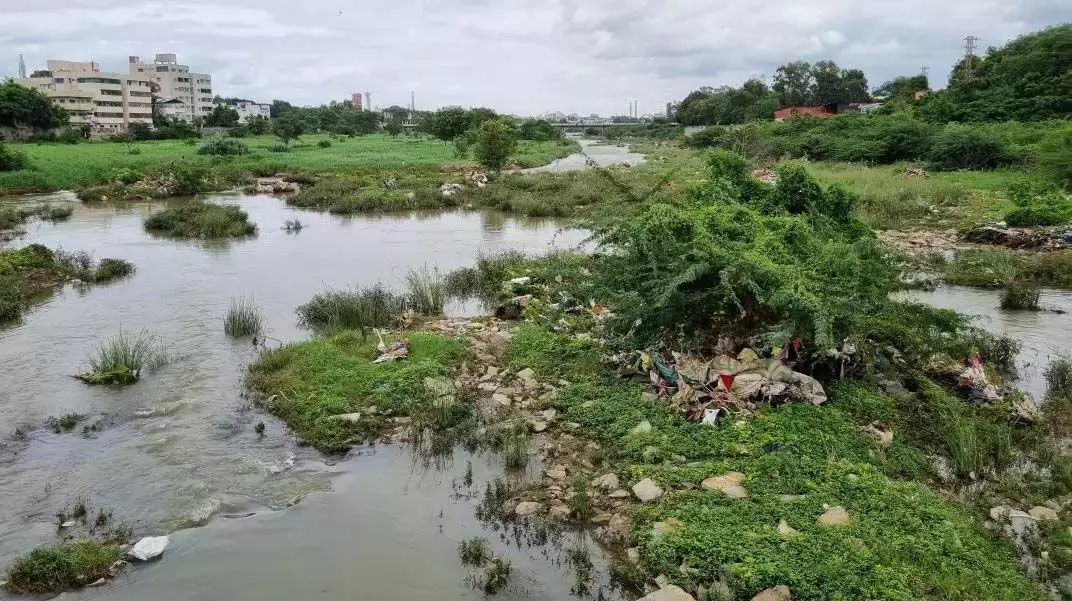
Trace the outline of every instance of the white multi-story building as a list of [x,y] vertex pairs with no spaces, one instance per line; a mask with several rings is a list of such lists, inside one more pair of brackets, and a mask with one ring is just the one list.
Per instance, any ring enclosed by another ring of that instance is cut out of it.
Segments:
[[138,56],[129,56],[129,70],[131,74],[143,75],[152,79],[158,86],[157,94],[160,98],[178,101],[181,105],[173,103],[171,113],[178,118],[189,121],[205,117],[214,109],[211,74],[192,73],[188,65],[178,64],[176,54],[156,54],[152,63],[143,63]]
[[37,72],[37,77],[15,79],[17,83],[40,90],[70,114],[70,124],[88,125],[94,134],[121,133],[132,123],[152,124],[153,81],[142,74],[102,72],[98,63],[48,60],[46,73]]
[[270,118],[271,114],[271,104],[262,104],[247,100],[233,100],[230,105],[239,115],[240,123],[246,123],[250,118],[260,116],[266,118]]

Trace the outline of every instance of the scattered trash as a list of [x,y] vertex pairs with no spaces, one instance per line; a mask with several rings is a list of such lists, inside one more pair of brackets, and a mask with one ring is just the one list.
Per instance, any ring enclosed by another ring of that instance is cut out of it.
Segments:
[[778,174],[771,169],[764,168],[753,171],[752,176],[759,181],[772,185],[778,184]]
[[967,365],[960,374],[957,381],[957,388],[966,393],[973,399],[979,401],[998,401],[1001,397],[995,386],[990,383],[982,365],[982,361],[979,355],[975,354],[966,361]]
[[464,187],[460,184],[454,183],[444,183],[440,188],[441,195],[445,197],[449,197],[464,191]]
[[905,173],[905,177],[929,177],[929,173],[925,170],[921,168],[908,168]]
[[388,348],[381,352],[381,355],[372,363],[385,363],[408,358],[410,350],[410,342],[407,338],[396,342]]
[[384,187],[388,189],[397,189],[400,187],[400,183],[398,179],[393,177],[389,177],[391,178],[384,179],[383,182]]
[[489,180],[488,176],[484,173],[475,171],[467,174],[466,179],[471,183],[476,186],[481,188],[486,186],[488,184]]
[[1008,227],[1005,222],[992,223],[976,225],[965,234],[964,239],[970,242],[1003,246],[1013,249],[1058,250],[1072,247],[1072,231],[1068,231],[1068,226],[1063,226],[1047,228],[1018,228]]
[[141,561],[149,561],[161,555],[169,543],[169,536],[160,536],[158,537],[145,537],[138,541],[130,551],[132,557]]

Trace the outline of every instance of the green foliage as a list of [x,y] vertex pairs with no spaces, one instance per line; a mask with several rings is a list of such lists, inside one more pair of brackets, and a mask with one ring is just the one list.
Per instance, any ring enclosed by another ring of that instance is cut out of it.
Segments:
[[1005,220],[1010,226],[1017,227],[1042,226],[1058,225],[1072,220],[1072,198],[1052,185],[1043,185],[1025,182],[1012,186],[1009,192],[1010,197],[1017,207],[1005,214]]
[[333,145],[332,144],[330,140],[321,140],[316,144],[321,148],[329,148]]
[[286,153],[291,151],[290,147],[287,143],[283,142],[279,142],[268,147],[268,151],[274,153]]
[[389,134],[390,136],[395,137],[402,133],[404,129],[402,124],[395,120],[391,120],[384,124],[383,128],[385,132]]
[[264,317],[252,298],[232,298],[228,311],[224,318],[224,331],[228,336],[241,337],[256,336],[263,332],[264,324]]
[[203,118],[205,127],[234,127],[239,125],[240,119],[239,113],[233,107],[223,104],[216,104],[211,112]]
[[9,146],[0,143],[0,172],[5,171],[15,171],[28,168],[30,164],[26,154]]
[[284,146],[297,139],[305,132],[306,127],[300,116],[295,112],[289,112],[272,120],[272,133],[278,137]]
[[145,177],[143,173],[136,169],[125,167],[114,169],[108,174],[107,180],[128,185],[134,184],[141,180]]
[[547,141],[557,139],[561,137],[557,130],[546,120],[526,120],[521,125],[519,134],[521,139],[539,141]]
[[8,590],[18,594],[44,594],[74,588],[81,588],[101,578],[111,578],[111,566],[121,558],[122,553],[118,545],[91,541],[80,541],[56,546],[40,547],[15,559],[5,574]]
[[1051,361],[1044,374],[1047,384],[1047,400],[1065,403],[1072,403],[1072,359],[1066,356],[1061,356]]
[[924,74],[913,76],[899,76],[892,80],[884,82],[880,87],[874,90],[874,94],[876,97],[889,100],[894,99],[905,101],[913,100],[916,92],[925,91],[930,90],[928,77]]
[[408,294],[408,305],[419,314],[426,315],[441,315],[446,301],[446,288],[443,278],[437,269],[430,269],[426,266],[419,268],[412,268],[406,272],[406,279]]
[[1036,287],[1022,284],[1015,284],[1006,288],[1003,292],[1000,305],[1002,309],[1011,310],[1039,310],[1040,289]]
[[506,585],[511,571],[511,561],[500,557],[493,557],[487,564],[484,569],[481,586],[485,594],[489,595],[493,595]]
[[270,119],[262,115],[249,115],[246,120],[246,128],[251,135],[258,136],[270,133],[271,125]]
[[490,553],[487,540],[479,537],[464,539],[460,542],[458,547],[461,560],[463,565],[468,565],[477,566],[482,565]]
[[553,333],[544,328],[530,325],[522,325],[512,336],[504,359],[512,369],[519,370],[530,368],[540,377],[549,380],[567,379],[590,376],[598,372],[599,362],[599,355],[595,346],[589,341],[578,340],[569,336]]
[[236,156],[250,154],[253,152],[248,146],[239,140],[232,138],[221,136],[214,136],[202,142],[196,153],[202,155],[225,156]]
[[247,213],[236,205],[216,204],[195,200],[176,207],[155,213],[145,219],[144,226],[146,230],[157,234],[182,238],[213,238],[250,236],[256,233],[256,225],[249,222]]
[[518,470],[524,468],[528,461],[527,439],[522,434],[515,434],[507,439],[503,447],[503,457],[505,468],[512,470]]
[[778,95],[760,79],[751,79],[738,88],[734,88],[726,86],[716,89],[705,87],[691,93],[678,104],[675,116],[676,122],[686,125],[738,124],[750,121],[771,119],[780,102]]
[[1066,125],[1062,128],[1054,130],[1044,138],[1038,147],[1036,159],[1038,170],[1052,181],[1068,190],[1072,190],[1072,125]]
[[308,302],[300,306],[297,310],[300,326],[317,329],[350,329],[359,331],[364,335],[374,328],[385,328],[393,325],[405,308],[405,299],[388,290],[381,283],[371,287],[355,290],[329,290],[316,295]]
[[68,116],[67,112],[54,103],[49,97],[39,90],[23,86],[10,79],[0,83],[0,126],[15,127],[28,127],[40,130],[46,130],[61,126],[67,122]]
[[796,61],[780,66],[776,71],[773,78],[772,90],[778,94],[782,106],[806,106],[832,104],[841,104],[867,100],[869,96],[866,76],[858,69],[840,69],[833,61],[823,60],[813,65],[805,61]]
[[137,333],[126,332],[120,329],[118,333],[98,345],[91,353],[87,360],[90,372],[80,377],[89,384],[132,384],[139,380],[144,370],[159,367],[168,361],[167,349],[159,338],[144,330]]
[[511,120],[503,119],[494,119],[483,122],[472,133],[475,157],[483,166],[490,170],[499,171],[507,165],[509,159],[516,150],[519,137],[518,127]]
[[585,476],[579,475],[573,482],[571,486],[571,496],[568,497],[567,503],[571,510],[571,514],[574,519],[582,521],[586,521],[595,515],[595,509],[589,489],[588,480]]
[[965,169],[973,170],[992,169],[1010,162],[1010,158],[1005,150],[1002,140],[993,134],[967,126],[952,125],[947,127],[935,137],[929,153],[930,162],[937,168],[946,170]]
[[[441,378],[449,374],[448,368],[463,359],[464,347],[458,340],[424,333],[407,334],[411,344],[410,358],[403,362],[372,364],[377,354],[377,339],[367,339],[358,331],[342,330],[331,336],[264,351],[259,360],[249,367],[247,385],[260,395],[266,409],[283,420],[301,439],[325,452],[343,452],[363,440],[375,438],[385,412],[400,416],[415,416],[429,411],[443,396],[425,385],[426,378]],[[357,421],[332,417],[357,412],[374,405],[380,410],[374,415],[368,415]]]
[[454,106],[442,107],[434,112],[424,116],[421,125],[422,130],[445,142],[451,142],[465,134],[471,128],[471,119],[468,111],[462,107]]

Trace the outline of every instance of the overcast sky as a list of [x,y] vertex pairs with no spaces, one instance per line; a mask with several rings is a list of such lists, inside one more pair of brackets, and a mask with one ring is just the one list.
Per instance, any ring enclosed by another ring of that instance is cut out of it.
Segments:
[[918,73],[923,64],[931,68],[932,86],[943,86],[949,69],[963,52],[964,35],[977,35],[983,48],[1053,24],[1072,21],[1072,1],[1066,0],[700,0],[349,0],[172,0],[164,3],[129,0],[0,0],[0,77],[17,74],[17,54],[24,53],[29,70],[43,68],[46,59],[95,60],[106,70],[127,71],[127,56],[175,53],[194,70],[212,73],[215,93],[263,101],[280,98],[302,105],[347,98],[354,91],[371,91],[375,105],[407,104],[413,89],[419,109],[444,105],[489,106],[506,113],[532,114],[555,110],[580,113],[625,114],[628,99],[637,99],[642,114],[658,110],[701,85],[738,84],[751,76],[769,77],[778,65],[788,61],[834,59],[840,66],[863,68],[872,88],[895,75]]

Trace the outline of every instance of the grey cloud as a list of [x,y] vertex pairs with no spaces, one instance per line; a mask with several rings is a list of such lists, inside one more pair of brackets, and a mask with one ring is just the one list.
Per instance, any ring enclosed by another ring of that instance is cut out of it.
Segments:
[[24,52],[32,69],[51,57],[99,61],[106,69],[125,70],[127,56],[173,51],[194,68],[212,72],[217,93],[267,100],[281,98],[304,104],[347,98],[352,91],[371,91],[377,105],[408,104],[410,90],[416,90],[419,107],[432,107],[449,103],[493,106],[504,111],[531,113],[553,110],[622,114],[629,98],[639,99],[642,110],[654,110],[702,85],[738,84],[747,77],[768,75],[786,61],[833,59],[843,66],[864,68],[873,86],[897,74],[914,73],[925,63],[939,85],[958,57],[964,34],[980,36],[984,47],[1054,23],[1072,21],[1072,6],[1061,0],[946,0],[871,0],[779,0],[715,3],[708,0],[540,0],[399,0],[356,3],[321,0],[176,0],[172,2],[123,0],[55,0],[47,7],[14,0],[0,0],[0,76],[14,73],[14,56]]

